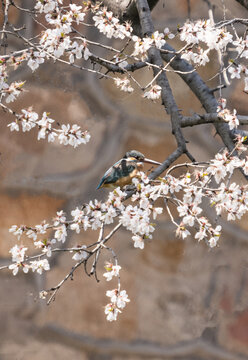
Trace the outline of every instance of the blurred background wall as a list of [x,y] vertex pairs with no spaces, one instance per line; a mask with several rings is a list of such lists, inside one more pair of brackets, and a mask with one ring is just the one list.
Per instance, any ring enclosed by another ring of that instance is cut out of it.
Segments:
[[[104,292],[113,287],[102,278],[104,258],[99,265],[99,284],[93,279],[87,277],[82,269],[75,273],[74,280],[66,283],[58,293],[55,302],[48,306],[38,299],[38,291],[57,284],[67,273],[73,262],[67,255],[53,256],[51,263],[53,270],[44,275],[18,274],[15,278],[7,271],[0,273],[0,359],[45,359],[140,359],[144,357],[155,359],[248,359],[248,319],[247,218],[235,224],[223,222],[224,232],[218,248],[211,250],[203,243],[198,243],[192,238],[182,240],[175,237],[175,230],[166,214],[159,218],[154,238],[143,250],[133,248],[130,232],[122,230],[111,240],[111,246],[119,255],[119,261],[122,268],[122,286],[127,290],[131,301],[115,323],[106,322],[103,307],[108,302]],[[51,112],[51,117],[62,123],[76,123],[89,130],[92,137],[90,143],[75,149],[36,140],[37,135],[35,131],[28,133],[11,133],[6,125],[12,119],[1,110],[0,155],[0,248],[1,264],[8,264],[9,250],[16,241],[8,230],[13,224],[36,225],[45,219],[49,221],[61,208],[69,214],[72,209],[93,198],[106,199],[107,190],[96,190],[97,185],[105,170],[128,150],[137,149],[150,158],[162,161],[174,150],[175,146],[168,117],[159,102],[153,103],[141,97],[139,93],[132,95],[119,92],[108,80],[58,64],[47,63],[34,73],[24,67],[12,73],[11,78],[27,80],[26,92],[21,95],[12,107],[17,111],[31,105],[40,115],[44,111]],[[162,31],[166,26],[175,31],[178,24],[182,25],[188,15],[190,3],[190,18],[195,19],[206,17],[208,9],[206,1],[168,0],[159,2],[153,13],[155,28]],[[207,160],[222,147],[211,126],[200,126],[184,130],[190,151],[200,160]],[[176,100],[184,115],[203,111],[199,102],[176,74],[168,73]],[[247,113],[247,98],[238,82],[233,81],[232,85],[223,91],[223,97],[230,97],[229,107],[237,109],[239,114]],[[226,17],[245,17],[245,10],[233,0],[214,1],[216,21],[222,17],[223,1],[227,10]],[[75,236],[70,233],[67,245],[87,244],[94,241],[97,234],[91,231]],[[218,63],[212,63],[200,71],[207,81],[218,68]],[[26,22],[28,32],[35,32],[28,17],[20,19],[15,11],[10,15],[18,23]],[[144,84],[150,80],[151,73],[140,70],[136,76]],[[89,29],[87,36],[103,39],[95,30]],[[210,87],[216,87],[216,79],[208,82]],[[213,220],[215,215],[208,209],[208,216]],[[14,49],[17,45],[13,39],[9,44]],[[27,7],[26,1],[22,1],[22,6]],[[176,39],[172,45],[178,46]]]

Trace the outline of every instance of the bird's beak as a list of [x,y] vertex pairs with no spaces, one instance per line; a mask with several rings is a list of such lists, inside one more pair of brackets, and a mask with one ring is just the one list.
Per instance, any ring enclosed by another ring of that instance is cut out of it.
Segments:
[[145,158],[143,161],[144,162],[157,165],[163,165],[161,163],[150,159]]

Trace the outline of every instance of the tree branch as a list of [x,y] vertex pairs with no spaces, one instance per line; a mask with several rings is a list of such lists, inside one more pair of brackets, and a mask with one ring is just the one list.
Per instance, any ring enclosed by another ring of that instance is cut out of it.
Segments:
[[[181,126],[182,128],[192,126],[198,125],[202,124],[225,123],[224,119],[222,117],[218,116],[218,113],[208,113],[206,114],[195,114],[191,116],[184,116],[181,120]],[[237,116],[238,120],[239,118],[240,125],[248,125],[248,116]]]
[[236,0],[237,2],[248,10],[248,0]]
[[[192,156],[191,157],[186,148],[186,143],[184,137],[182,133],[180,124],[182,116],[180,113],[174,97],[168,80],[165,71],[160,71],[160,74],[158,75],[159,71],[157,68],[153,68],[154,77],[157,77],[156,82],[161,88],[162,102],[164,106],[167,113],[171,115],[172,132],[176,139],[178,148],[177,155],[180,154],[185,153],[189,156],[191,160],[194,160]],[[154,32],[154,28],[153,23],[151,18],[151,14],[147,0],[136,0],[136,3],[140,19],[140,22],[143,36],[147,35],[150,36]],[[162,69],[163,67],[163,59],[162,61],[160,50],[155,47],[151,47],[148,51],[149,61]],[[158,172],[165,171],[159,168]]]

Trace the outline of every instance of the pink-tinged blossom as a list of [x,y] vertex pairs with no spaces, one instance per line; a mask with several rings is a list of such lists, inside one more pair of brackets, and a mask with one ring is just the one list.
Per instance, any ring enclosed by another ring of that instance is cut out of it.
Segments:
[[236,110],[234,109],[232,114],[231,111],[227,109],[224,109],[217,114],[222,118],[227,122],[228,122],[230,129],[231,130],[235,128],[239,125],[239,121],[236,115]]
[[175,35],[171,33],[168,27],[167,26],[164,30],[164,34],[166,39],[172,39],[176,36]]
[[49,226],[48,222],[47,224],[46,221],[43,221],[41,224],[37,225],[35,225],[35,229],[37,233],[41,234],[45,234],[46,233]]
[[2,94],[5,96],[6,94],[5,102],[6,100],[6,103],[14,102],[16,99],[20,94],[23,90],[22,88],[25,83],[26,82],[14,82],[9,85]]
[[66,240],[67,234],[67,230],[66,225],[63,224],[63,225],[57,227],[54,235],[54,239],[57,241],[64,243]]
[[25,254],[28,249],[27,247],[21,246],[15,245],[15,246],[11,248],[9,252],[11,253],[12,257],[12,261],[15,262],[20,263],[24,261]]
[[79,209],[80,208],[77,208],[71,212],[71,214],[73,218],[73,222],[70,226],[71,230],[75,230],[77,232],[75,233],[80,233],[81,229],[82,228],[83,228],[85,232],[87,229],[91,227],[90,220],[89,222],[89,217],[86,215],[85,215],[84,211]]
[[153,44],[154,44],[156,48],[160,49],[164,46],[166,42],[165,39],[165,35],[164,33],[160,33],[157,31],[155,31],[151,36],[151,38],[153,41],[152,45]]
[[134,235],[133,237],[132,235],[132,239],[134,242],[134,247],[137,248],[144,249],[144,241],[143,237],[142,237],[138,235]]
[[[76,251],[72,258],[73,260],[77,261],[81,261],[82,259],[86,259],[88,255],[89,254],[85,251],[83,250],[80,250]],[[79,248],[87,249],[87,246],[85,245],[84,245]]]
[[72,49],[71,47],[69,59],[70,63],[74,63],[75,57],[77,58],[75,59],[81,59],[83,55],[84,59],[84,60],[88,60],[91,55],[92,55],[87,46],[87,42],[86,41],[82,42],[79,46],[78,42],[74,41],[72,44]]
[[244,80],[245,87],[244,88],[244,92],[248,93],[248,77],[245,77]]
[[161,94],[161,90],[162,88],[158,85],[154,85],[150,90],[144,93],[143,97],[148,99],[155,100],[159,98],[160,98]]
[[229,67],[228,71],[231,75],[231,79],[238,78],[236,79],[240,79],[241,75],[240,75],[242,70],[242,66],[240,65],[236,66],[233,66]]
[[199,42],[205,43],[209,49],[224,50],[228,43],[232,42],[232,36],[233,35],[221,28],[216,28],[212,25],[210,20],[199,20],[195,22],[189,22],[185,23],[183,27],[180,30],[180,40],[185,42],[189,45],[199,44]]
[[21,236],[24,232],[26,230],[26,226],[23,225],[19,227],[16,225],[12,225],[10,229],[9,228],[9,232],[12,232],[13,234],[13,235],[17,236],[17,239],[20,240]]
[[82,6],[78,6],[75,4],[69,4],[70,10],[70,12],[74,21],[76,21],[77,25],[79,25],[79,23],[84,21],[85,15],[84,11],[83,13],[82,10]]
[[29,265],[28,265],[24,263],[14,263],[10,265],[9,264],[9,269],[13,271],[12,272],[14,276],[17,275],[18,272],[20,268],[22,269],[24,273],[28,273],[29,269]]
[[116,289],[114,290],[109,290],[106,292],[106,296],[109,297],[110,297],[112,304],[115,304],[117,307],[122,309],[125,308],[127,302],[130,302],[130,300],[127,295],[126,290],[119,291]]
[[121,311],[112,304],[110,303],[105,306],[105,314],[108,316],[106,317],[108,321],[113,322],[111,321],[116,321],[117,319],[118,313],[121,313]]
[[153,213],[153,219],[155,219],[158,217],[156,216],[162,214],[163,210],[163,208],[161,207],[153,207],[152,211]]
[[126,292],[126,290],[122,290],[117,297],[117,299],[116,303],[117,307],[121,309],[125,308],[126,304],[126,303],[130,302],[130,298],[129,300],[128,295]]
[[106,210],[105,210],[103,215],[102,218],[103,219],[105,224],[110,224],[114,222],[114,219],[118,214],[116,210],[112,205],[108,205],[107,207],[106,205]]
[[221,112],[220,111],[225,109],[226,108],[227,100],[224,98],[220,98],[219,97],[218,102],[217,112]]
[[238,38],[237,40],[233,41],[233,45],[236,46],[236,50],[242,59],[242,57],[245,57],[247,60],[248,56],[248,35],[245,35],[247,36],[243,39],[244,38]]
[[41,249],[42,253],[44,253],[47,257],[51,257],[52,253],[52,249],[50,243],[49,244],[46,240],[44,241],[39,240],[39,241],[34,242],[34,245],[36,249]]
[[95,23],[95,25],[98,29],[101,32],[108,38],[113,38],[111,37],[123,39],[126,37],[130,37],[132,30],[132,29],[131,25],[127,22],[123,24],[120,24],[119,19],[113,16],[113,14],[111,11],[107,11],[107,8],[104,7],[96,12],[95,16],[93,16],[93,19]]
[[34,242],[37,238],[37,231],[34,229],[29,229],[26,233],[27,237],[28,237],[34,240]]
[[21,118],[22,130],[24,132],[29,131],[36,126],[37,126],[38,114],[32,110],[31,106],[30,108],[21,110],[22,114]]
[[171,194],[179,192],[182,188],[182,186],[180,180],[176,178],[171,176],[172,175],[167,175],[169,176],[165,176],[167,177],[165,178],[168,183],[169,187],[169,190]]
[[142,39],[135,35],[131,37],[134,43],[134,50],[132,54],[132,56],[137,56],[141,58],[141,60],[145,60],[147,57],[147,52],[152,45],[153,44],[153,40],[150,38],[149,37],[145,38]]
[[53,12],[58,3],[62,4],[64,2],[61,0],[37,0],[37,2],[35,6],[35,10],[39,11],[40,13],[45,12],[43,13]]
[[190,233],[184,225],[182,222],[177,228],[176,232],[176,236],[180,238],[185,239],[188,235],[189,237]]
[[125,92],[129,92],[130,93],[134,91],[134,90],[131,85],[129,80],[126,78],[114,78],[114,81],[117,87],[121,90]]
[[221,234],[221,230],[222,228],[219,224],[216,228],[211,230],[212,234],[212,236],[209,240],[209,245],[211,248],[216,246],[220,236]]
[[58,134],[59,133],[58,137],[60,144],[73,146],[75,148],[81,144],[86,144],[90,139],[90,134],[86,131],[82,132],[81,128],[77,125],[75,124],[71,126],[69,124],[67,125],[62,125],[60,130],[57,130]]
[[225,178],[226,174],[227,174],[226,165],[227,158],[225,154],[224,153],[222,154],[218,154],[216,155],[214,160],[211,160],[211,165],[207,168],[206,172],[214,176],[216,182],[218,183],[222,180],[221,179]]
[[114,265],[110,263],[107,263],[105,267],[106,271],[107,270],[103,275],[106,279],[106,281],[110,281],[115,275],[115,277],[119,276],[119,272],[121,268],[122,267],[118,265]]
[[50,266],[48,261],[47,259],[44,259],[36,261],[31,261],[30,263],[30,267],[34,273],[35,271],[40,274],[44,273],[43,272],[43,271],[47,271],[50,270]]
[[53,225],[56,226],[57,226],[66,222],[66,218],[65,214],[63,210],[62,210],[58,212],[57,212],[56,216],[53,220]]
[[6,126],[10,127],[10,131],[19,131],[19,126],[17,120],[13,122],[12,122]]
[[248,156],[246,156],[246,158],[243,164],[243,172],[244,170],[245,175],[248,175]]
[[52,128],[52,124],[56,121],[48,117],[48,113],[44,112],[43,113],[42,119],[37,122],[37,125],[38,123],[40,129],[38,133],[38,140],[47,138],[46,137],[46,135],[50,133]]
[[38,69],[40,64],[44,63],[46,54],[45,53],[44,51],[34,51],[29,54],[27,59],[28,59],[27,65],[30,67],[33,72]]
[[195,64],[199,66],[204,66],[210,61],[208,55],[210,49],[204,50],[200,47],[198,45],[197,50],[197,52],[193,52],[193,49],[188,49],[183,52],[182,57],[184,59],[193,64]]

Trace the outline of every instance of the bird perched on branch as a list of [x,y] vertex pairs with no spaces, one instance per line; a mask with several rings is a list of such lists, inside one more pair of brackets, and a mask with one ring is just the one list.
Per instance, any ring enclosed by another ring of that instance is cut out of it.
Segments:
[[145,158],[143,154],[136,150],[132,150],[127,152],[122,159],[121,159],[108,169],[102,178],[97,188],[98,189],[104,187],[122,187],[132,183],[132,180],[143,167],[145,163],[149,163],[157,165],[162,165],[159,162]]

